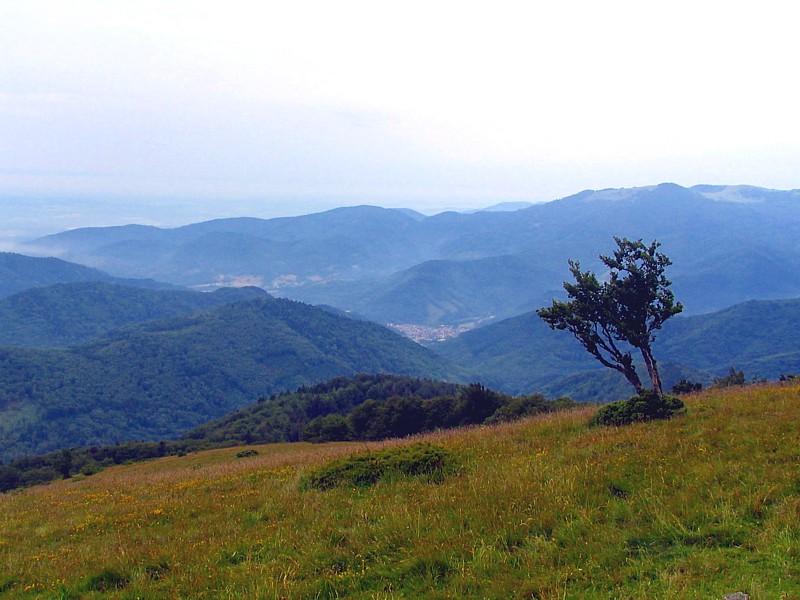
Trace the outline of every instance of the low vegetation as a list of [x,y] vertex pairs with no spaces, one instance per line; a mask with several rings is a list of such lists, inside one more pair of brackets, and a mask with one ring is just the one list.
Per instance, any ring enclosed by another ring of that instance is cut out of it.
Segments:
[[[707,599],[742,590],[754,598],[800,599],[800,479],[798,475],[800,387],[795,380],[781,384],[710,389],[684,398],[688,412],[681,417],[619,427],[589,427],[595,408],[589,406],[496,425],[440,431],[401,441],[258,445],[256,455],[237,459],[240,448],[229,448],[114,467],[88,478],[79,477],[0,495],[0,592],[14,598],[154,598],[158,597],[233,598],[381,598],[426,597],[643,599],[648,598]],[[399,474],[377,478],[370,486],[352,486],[342,478],[324,490],[303,483],[322,472],[343,473],[363,456],[423,455],[441,449],[458,467],[443,477],[429,478]]]
[[308,489],[327,490],[337,486],[356,487],[370,487],[382,480],[401,477],[421,477],[428,481],[441,482],[446,475],[454,473],[456,469],[456,462],[452,453],[441,446],[423,443],[389,448],[374,452],[365,452],[352,455],[311,470],[301,481],[301,488]]
[[683,402],[680,398],[668,395],[660,396],[653,391],[647,390],[626,400],[618,401],[604,406],[596,413],[591,422],[596,425],[615,426],[627,425],[633,423],[662,419],[667,419],[682,413],[685,407]]

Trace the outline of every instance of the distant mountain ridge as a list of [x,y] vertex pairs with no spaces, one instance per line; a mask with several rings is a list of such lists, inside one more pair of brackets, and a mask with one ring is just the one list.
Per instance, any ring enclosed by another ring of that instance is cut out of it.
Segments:
[[[612,236],[660,240],[674,263],[669,274],[688,315],[710,312],[750,299],[800,297],[800,251],[795,232],[800,229],[800,191],[778,191],[746,186],[696,186],[688,189],[671,183],[640,188],[585,191],[569,197],[510,212],[488,211],[465,214],[450,212],[427,217],[406,211],[364,206],[337,209],[308,216],[265,220],[248,218],[215,220],[169,230],[136,226],[74,230],[36,240],[31,247],[120,275],[146,277],[206,289],[229,285],[258,285],[273,294],[365,314],[381,323],[413,318],[426,325],[476,323],[520,314],[558,291],[567,274],[567,258],[579,259],[586,268],[599,268],[598,254],[609,250]],[[424,290],[412,310],[406,290]]]
[[62,283],[72,283],[93,281],[153,289],[177,289],[177,286],[148,279],[136,279],[115,277],[99,270],[52,257],[34,257],[16,253],[0,252],[0,298],[33,288]]

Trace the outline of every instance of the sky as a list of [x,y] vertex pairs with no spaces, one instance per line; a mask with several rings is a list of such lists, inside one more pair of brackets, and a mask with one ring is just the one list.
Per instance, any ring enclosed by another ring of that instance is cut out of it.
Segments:
[[658,184],[747,184],[779,189],[800,188],[800,85],[796,63],[800,48],[791,2],[767,0],[740,3],[695,1],[425,2],[126,0],[0,0],[0,210],[10,219],[0,233],[20,234],[33,224],[53,228],[134,221],[171,225],[220,216],[272,216],[309,213],[340,205],[371,204],[433,212],[453,208],[475,208],[507,201],[548,201],[581,191]]

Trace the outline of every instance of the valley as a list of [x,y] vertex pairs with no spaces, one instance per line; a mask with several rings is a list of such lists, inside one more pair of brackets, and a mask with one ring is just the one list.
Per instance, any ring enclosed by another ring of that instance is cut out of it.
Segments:
[[[419,213],[362,206],[291,218],[218,220],[170,229],[134,225],[74,230],[32,241],[31,246],[94,265],[90,267],[56,258],[0,253],[0,281],[5,285],[0,307],[0,460],[72,447],[177,438],[190,429],[271,396],[338,377],[369,373],[388,373],[463,383],[479,382],[500,393],[603,402],[626,398],[631,391],[624,379],[595,362],[568,333],[550,330],[533,311],[562,296],[567,258],[579,258],[592,268],[615,230],[632,230],[660,237],[674,262],[669,274],[685,311],[657,333],[655,347],[667,389],[684,379],[708,385],[735,367],[750,380],[773,380],[800,372],[800,303],[790,297],[800,295],[800,248],[787,232],[800,218],[796,194],[742,186],[698,186],[690,188],[664,184],[647,188],[589,191],[549,203],[504,212],[446,213],[427,218]],[[277,282],[272,292],[304,300],[276,297],[250,283]],[[209,281],[237,284],[205,293]]]

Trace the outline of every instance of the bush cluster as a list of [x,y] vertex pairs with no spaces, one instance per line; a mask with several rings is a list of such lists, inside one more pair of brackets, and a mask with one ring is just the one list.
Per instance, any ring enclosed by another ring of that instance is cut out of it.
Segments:
[[647,390],[629,399],[612,403],[601,408],[592,419],[592,425],[612,425],[617,426],[660,419],[667,419],[683,411],[685,405],[679,398],[668,395],[661,396],[652,390]]
[[480,384],[474,383],[460,389],[458,395],[423,398],[412,396],[393,396],[381,401],[370,399],[363,401],[347,414],[329,414],[312,419],[304,429],[302,439],[313,442],[345,441],[354,439],[374,441],[395,437],[403,437],[435,430],[470,425],[476,425],[510,421],[531,415],[567,408],[575,404],[569,399],[548,400],[539,394],[521,397],[513,397],[493,391]]
[[447,475],[456,471],[456,462],[451,452],[440,446],[427,443],[420,443],[411,445],[385,449],[380,451],[356,454],[332,462],[312,471],[305,476],[302,482],[303,489],[312,489],[325,490],[340,486],[351,487],[369,487],[381,480],[397,477],[422,477],[429,481],[440,482]]

